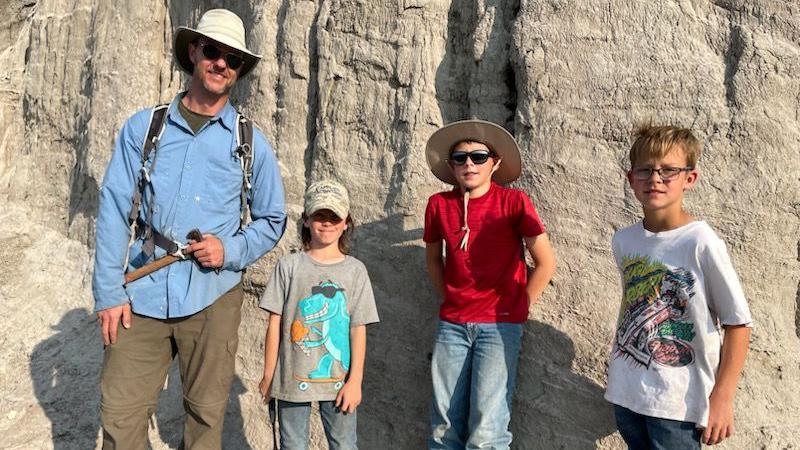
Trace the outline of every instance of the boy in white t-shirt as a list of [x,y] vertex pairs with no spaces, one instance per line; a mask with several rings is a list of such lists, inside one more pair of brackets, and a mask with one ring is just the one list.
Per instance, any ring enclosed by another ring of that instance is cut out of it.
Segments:
[[606,399],[614,404],[617,426],[628,447],[636,449],[699,449],[702,442],[710,446],[720,442],[733,433],[733,399],[748,349],[752,320],[742,289],[723,242],[705,222],[697,220],[685,211],[682,204],[684,192],[694,186],[698,177],[696,166],[702,145],[689,130],[670,126],[647,126],[638,128],[630,153],[631,168],[627,175],[631,187],[644,212],[643,220],[616,233],[612,241],[613,252],[622,277],[623,295],[610,361]]

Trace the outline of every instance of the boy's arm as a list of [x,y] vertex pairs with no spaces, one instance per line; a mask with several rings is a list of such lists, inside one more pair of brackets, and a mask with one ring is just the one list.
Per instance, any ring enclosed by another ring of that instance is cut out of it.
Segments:
[[346,382],[339,392],[336,399],[335,404],[343,413],[353,413],[361,402],[362,396],[361,388],[362,384],[366,349],[366,325],[358,325],[350,328],[350,366]]
[[441,240],[432,243],[428,242],[426,244],[426,264],[429,277],[434,287],[440,298],[443,300],[445,296],[444,279],[444,264],[442,254],[443,245]]
[[524,238],[525,243],[529,253],[534,263],[534,267],[528,278],[526,289],[529,301],[529,306],[532,306],[538,302],[541,295],[555,273],[556,265],[556,259],[548,237],[547,233],[543,233],[539,235]]
[[280,341],[281,321],[282,316],[271,312],[268,321],[268,327],[266,331],[264,361],[264,372],[263,377],[259,385],[259,390],[265,402],[269,402],[269,393],[276,368]]
[[736,325],[734,326],[724,326],[725,331],[721,354],[721,359],[714,387],[710,396],[710,406],[708,422],[702,436],[702,442],[709,446],[719,443],[734,433],[734,400],[736,389],[745,361],[746,355],[748,351],[751,329],[745,325]]

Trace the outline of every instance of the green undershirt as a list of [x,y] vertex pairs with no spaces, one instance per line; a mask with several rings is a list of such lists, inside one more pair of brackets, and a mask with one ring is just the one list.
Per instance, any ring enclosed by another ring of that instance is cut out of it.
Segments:
[[210,120],[213,116],[202,115],[192,111],[185,106],[182,101],[178,102],[179,111],[181,115],[195,134]]

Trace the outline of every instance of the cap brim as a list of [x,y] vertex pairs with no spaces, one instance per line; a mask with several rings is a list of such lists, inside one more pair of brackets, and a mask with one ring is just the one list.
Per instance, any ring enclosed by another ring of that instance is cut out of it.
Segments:
[[255,54],[245,49],[240,48],[235,42],[226,42],[225,36],[213,36],[198,32],[197,30],[186,27],[179,27],[176,32],[174,45],[173,48],[174,56],[177,61],[180,68],[188,74],[192,74],[194,65],[189,56],[188,44],[200,37],[204,37],[242,52],[243,63],[239,73],[238,78],[242,78],[252,71],[255,66],[261,59],[261,55]]
[[313,205],[304,211],[307,217],[309,217],[315,213],[321,210],[329,210],[333,212],[338,217],[342,219],[346,219],[349,214],[347,210],[342,208],[326,204],[320,204],[316,205]]
[[472,141],[484,143],[502,159],[499,169],[493,174],[493,180],[501,184],[507,184],[517,179],[521,173],[521,160],[519,148],[513,136],[502,127],[491,122],[475,119],[455,122],[440,128],[428,139],[426,147],[426,157],[428,165],[435,176],[443,182],[454,185],[458,183],[448,162],[449,154],[454,145],[463,141]]

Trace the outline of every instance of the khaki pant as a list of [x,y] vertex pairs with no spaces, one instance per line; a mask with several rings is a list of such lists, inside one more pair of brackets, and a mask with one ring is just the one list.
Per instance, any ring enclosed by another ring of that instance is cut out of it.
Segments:
[[238,347],[238,328],[240,323],[243,291],[240,283],[207,308],[191,316],[175,319],[156,319],[133,314],[130,330],[120,326],[117,342],[105,348],[101,385],[101,419],[103,427],[103,449],[147,449],[148,420],[156,410],[158,395],[164,384],[171,360],[178,354],[186,415],[183,449],[220,449],[223,422],[234,372],[235,355]]

